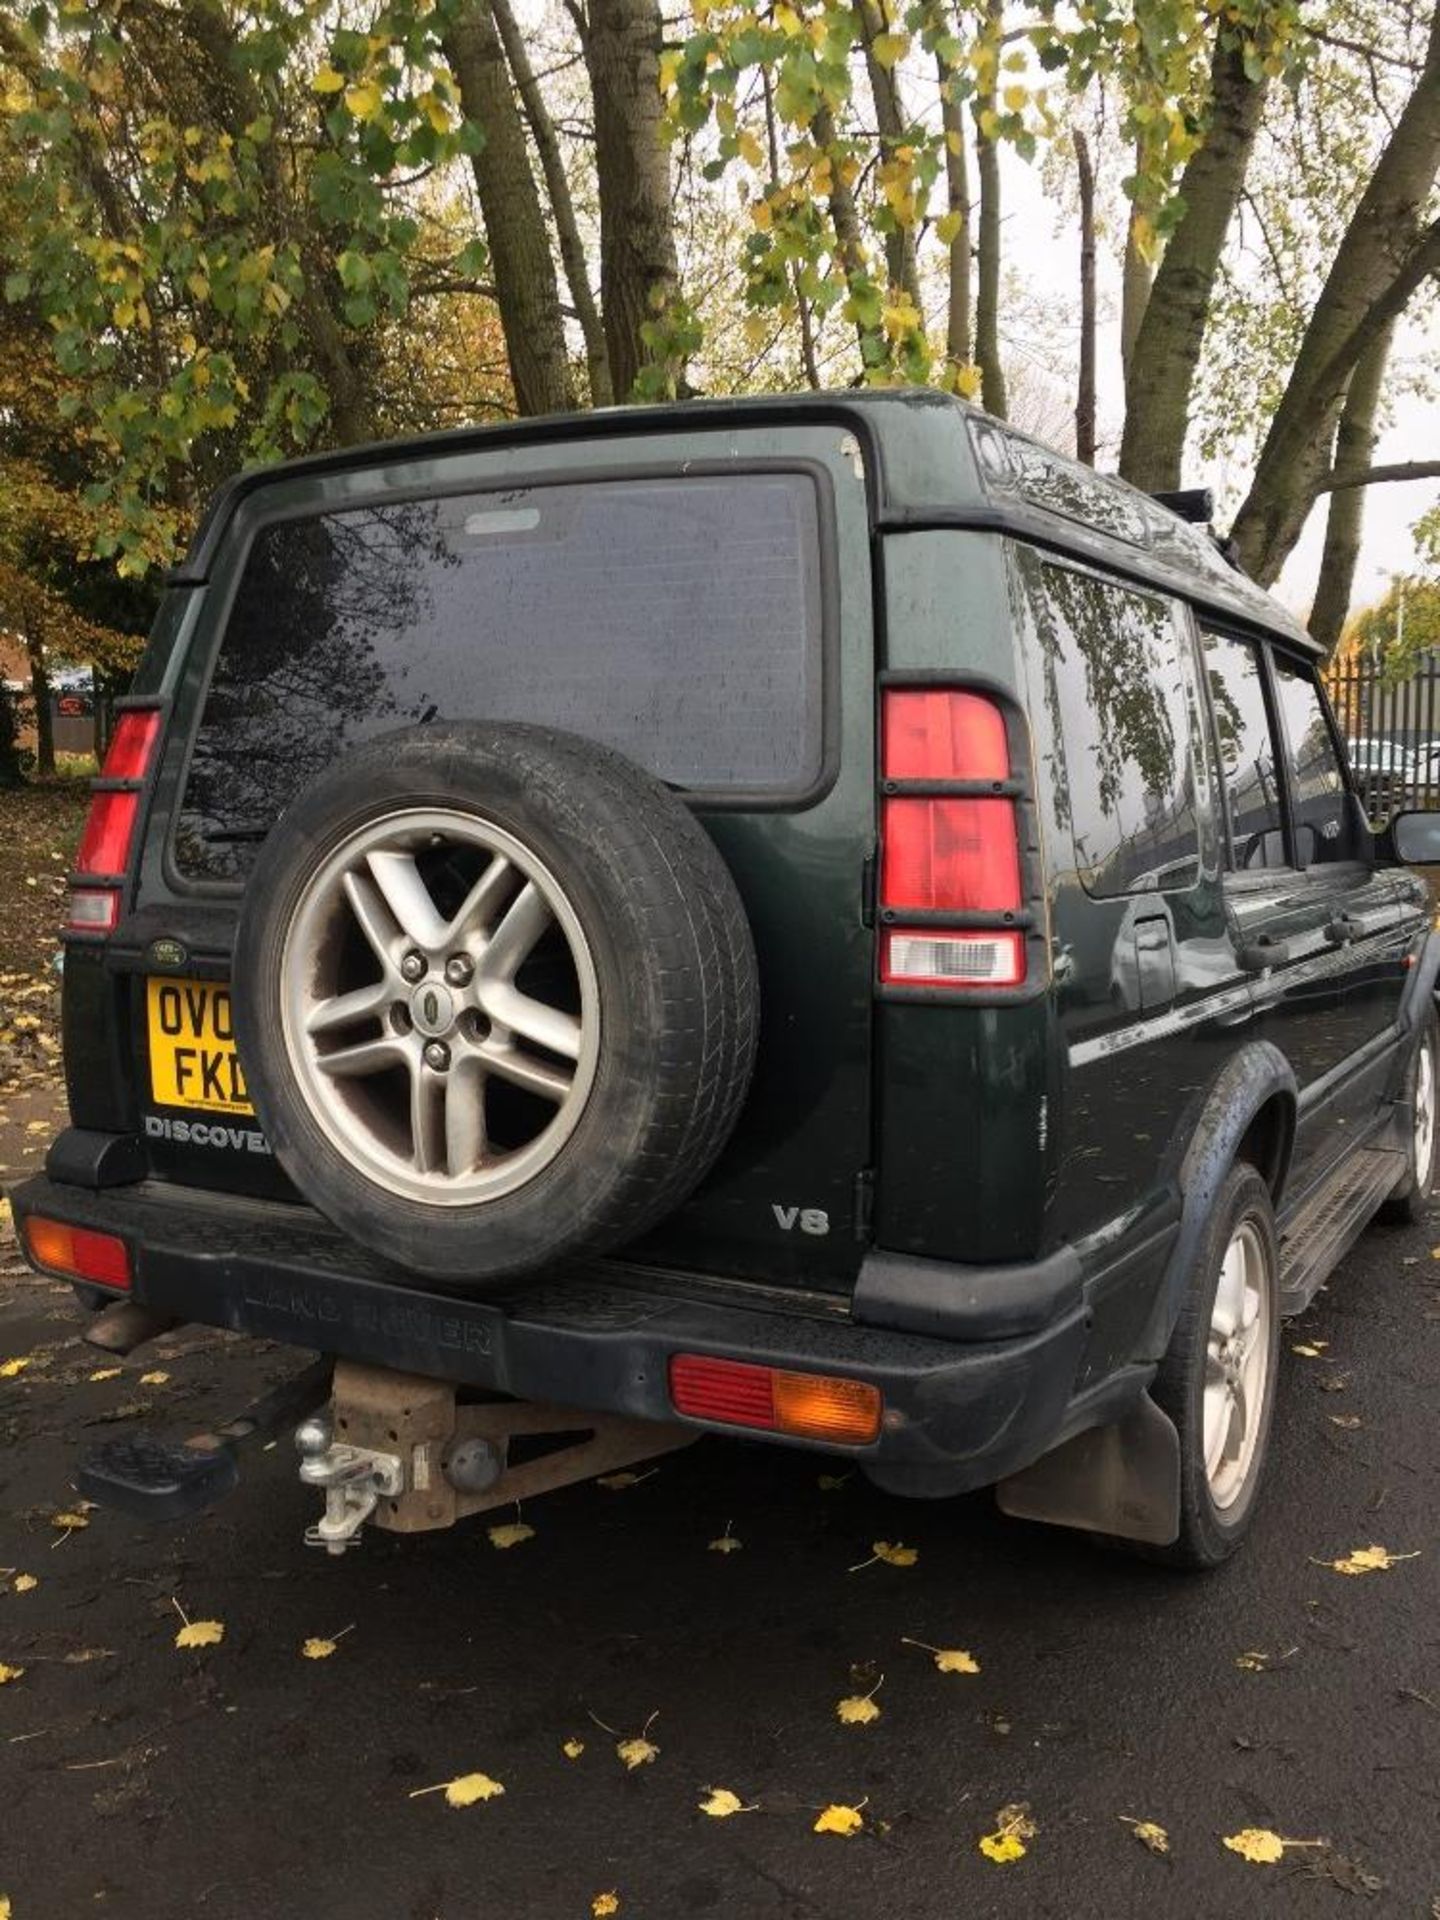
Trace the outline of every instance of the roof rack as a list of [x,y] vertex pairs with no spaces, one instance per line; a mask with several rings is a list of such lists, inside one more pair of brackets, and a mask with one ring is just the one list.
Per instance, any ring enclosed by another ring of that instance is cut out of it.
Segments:
[[1210,488],[1191,488],[1187,489],[1152,491],[1152,498],[1185,521],[1199,525],[1210,525],[1214,519],[1214,494]]

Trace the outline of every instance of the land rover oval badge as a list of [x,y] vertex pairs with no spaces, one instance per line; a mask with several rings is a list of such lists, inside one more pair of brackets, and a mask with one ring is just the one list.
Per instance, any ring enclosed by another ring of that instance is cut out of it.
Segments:
[[157,971],[177,972],[185,967],[189,958],[187,950],[179,940],[168,936],[158,938],[151,942],[146,952],[146,966]]

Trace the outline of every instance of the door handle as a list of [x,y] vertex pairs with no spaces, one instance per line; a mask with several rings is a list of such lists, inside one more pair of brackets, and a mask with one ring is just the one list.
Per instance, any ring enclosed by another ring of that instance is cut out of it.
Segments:
[[1238,955],[1238,962],[1242,970],[1249,972],[1261,972],[1278,965],[1286,964],[1291,956],[1288,942],[1278,941],[1263,936],[1259,939],[1241,946]]

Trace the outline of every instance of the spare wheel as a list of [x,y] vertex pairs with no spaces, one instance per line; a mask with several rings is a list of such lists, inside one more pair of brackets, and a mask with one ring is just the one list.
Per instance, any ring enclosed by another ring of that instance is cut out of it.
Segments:
[[735,885],[715,846],[673,792],[620,755],[570,734],[533,726],[474,722],[408,728],[373,741],[339,762],[299,795],[265,843],[247,888],[233,968],[237,1039],[254,1104],[277,1158],[303,1196],[358,1241],[425,1275],[481,1281],[600,1251],[638,1235],[685,1198],[711,1165],[736,1121],[753,1062],[759,1011],[753,945]]

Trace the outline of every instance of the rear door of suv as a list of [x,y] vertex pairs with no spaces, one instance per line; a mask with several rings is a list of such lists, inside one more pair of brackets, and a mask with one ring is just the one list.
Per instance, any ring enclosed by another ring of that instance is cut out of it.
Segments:
[[874,837],[872,602],[867,494],[859,444],[844,424],[806,423],[602,437],[425,458],[414,448],[390,465],[276,475],[242,496],[204,588],[204,611],[176,682],[174,716],[133,926],[119,930],[135,973],[155,972],[154,938],[184,933],[184,957],[137,994],[135,1071],[155,1173],[194,1184],[281,1194],[279,1172],[245,1145],[255,1125],[214,1061],[207,1080],[189,1056],[224,1052],[228,956],[254,851],[295,792],[354,743],[430,718],[481,717],[554,724],[614,746],[685,793],[726,856],[747,908],[760,960],[762,1036],[753,1093],[721,1162],[700,1191],[633,1255],[650,1263],[821,1288],[845,1286],[859,1265],[856,1204],[868,1158],[872,943],[863,919],[863,880]]

